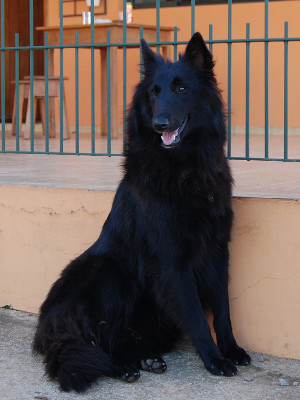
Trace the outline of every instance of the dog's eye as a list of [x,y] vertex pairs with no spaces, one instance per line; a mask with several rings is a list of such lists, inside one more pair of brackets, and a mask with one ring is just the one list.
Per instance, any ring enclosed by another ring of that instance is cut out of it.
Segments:
[[179,93],[184,93],[186,90],[185,86],[181,85],[180,86],[179,85],[177,89]]
[[151,93],[155,96],[159,94],[160,92],[160,88],[158,86],[154,86],[151,91]]

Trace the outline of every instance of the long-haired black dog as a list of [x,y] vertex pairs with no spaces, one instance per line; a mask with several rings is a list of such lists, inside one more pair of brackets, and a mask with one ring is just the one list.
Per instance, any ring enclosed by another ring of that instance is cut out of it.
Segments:
[[[161,354],[171,350],[176,341],[185,334],[189,336],[205,366],[212,374],[230,376],[237,374],[236,365],[248,365],[251,357],[235,342],[230,323],[228,293],[228,245],[233,218],[231,194],[232,178],[224,152],[226,133],[223,105],[214,74],[212,57],[200,34],[196,33],[189,42],[185,52],[176,63],[165,61],[151,50],[146,42],[142,40],[142,50],[144,62],[144,78],[137,86],[128,115],[127,144],[124,176],[116,193],[112,208],[98,240],[83,254],[71,262],[51,289],[42,307],[33,346],[34,352],[43,354],[48,376],[57,379],[63,390],[83,391],[102,375],[121,377],[129,382],[138,379],[140,369],[161,373],[167,368]],[[213,312],[217,346],[213,340],[204,312],[207,308]]]

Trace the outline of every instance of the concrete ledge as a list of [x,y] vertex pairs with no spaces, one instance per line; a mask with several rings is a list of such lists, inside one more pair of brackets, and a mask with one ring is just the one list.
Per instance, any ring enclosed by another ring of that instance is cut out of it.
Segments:
[[[231,247],[230,292],[233,329],[240,344],[250,350],[286,357],[300,358],[300,317],[299,313],[300,295],[300,202],[295,200],[245,198],[234,198],[235,222]],[[16,309],[37,312],[51,285],[69,261],[77,256],[96,240],[111,207],[114,191],[10,186],[0,186],[0,307],[8,304]]]

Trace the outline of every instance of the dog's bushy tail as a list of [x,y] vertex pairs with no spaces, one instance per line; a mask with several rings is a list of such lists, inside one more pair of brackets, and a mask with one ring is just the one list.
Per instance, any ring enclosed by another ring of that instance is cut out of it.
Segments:
[[41,342],[37,331],[33,344],[33,351],[35,354],[39,353],[43,354],[46,367],[46,372],[50,379],[57,380],[62,390],[67,391],[74,390],[78,392],[82,392],[89,388],[93,382],[103,375],[110,376],[115,376],[117,373],[110,357],[104,352],[102,348],[89,343],[84,342],[81,338],[69,337],[68,336],[57,339],[53,338],[44,351],[41,346]]
[[[33,354],[43,354],[46,373],[50,378],[58,381],[62,390],[67,391],[74,390],[78,392],[84,392],[95,381],[102,376],[112,376],[117,377],[122,375],[123,370],[112,356],[114,344],[123,323],[123,319],[114,317],[116,321],[110,322],[111,316],[120,316],[127,313],[123,309],[127,307],[129,315],[133,303],[129,299],[125,305],[119,300],[120,296],[128,300],[134,291],[128,283],[129,278],[114,260],[108,257],[94,255],[86,252],[70,263],[62,273],[60,278],[54,283],[41,307],[39,319],[33,343]],[[116,291],[105,290],[110,284]]]
[[46,370],[50,378],[57,379],[62,390],[67,391],[74,390],[78,392],[84,391],[94,382],[100,377],[104,375],[108,376],[116,374],[111,360],[105,352],[99,347],[73,340],[63,342],[53,343],[51,347],[45,355],[45,362],[47,366]]
[[52,292],[57,290],[60,283],[59,280],[52,288],[48,297],[41,308],[41,313],[32,346],[33,354],[43,354],[46,373],[50,379],[58,381],[62,390],[67,391],[74,390],[78,392],[83,392],[94,382],[100,377],[104,375],[109,376],[113,376],[117,375],[112,361],[110,357],[101,347],[97,345],[99,340],[98,335],[91,327],[91,322],[87,314],[83,312],[82,306],[78,305],[71,306],[69,300],[59,304],[51,303],[52,296]]
[[68,265],[62,273],[60,278],[54,283],[41,307],[39,319],[32,345],[33,354],[43,354],[46,373],[50,379],[57,380],[62,390],[67,391],[74,390],[81,393],[101,376],[119,376],[120,372],[114,364],[109,352],[111,341],[110,331],[104,336],[103,331],[107,332],[107,323],[101,319],[107,319],[101,305],[106,299],[101,297],[102,285],[107,283],[101,274],[103,264],[108,271],[112,269],[107,267],[107,260],[88,254],[83,254]]

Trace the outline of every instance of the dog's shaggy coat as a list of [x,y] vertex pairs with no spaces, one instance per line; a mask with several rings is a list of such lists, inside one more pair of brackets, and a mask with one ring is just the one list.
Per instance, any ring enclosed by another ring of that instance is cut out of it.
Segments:
[[[49,378],[57,378],[62,390],[83,391],[102,375],[121,377],[129,382],[138,379],[140,369],[161,373],[167,368],[160,355],[171,350],[176,341],[185,334],[189,336],[205,366],[211,373],[231,376],[237,373],[236,365],[248,365],[251,359],[244,350],[238,346],[233,336],[229,313],[228,288],[228,245],[233,218],[231,194],[232,178],[224,152],[226,132],[222,99],[215,80],[212,58],[200,34],[196,33],[190,41],[183,56],[175,63],[165,61],[142,41],[144,65],[144,77],[137,87],[128,113],[127,146],[123,178],[116,193],[112,208],[98,240],[83,254],[71,262],[51,289],[42,307],[33,346],[34,352],[43,354]],[[217,344],[213,341],[204,312],[207,308],[213,312]]]

